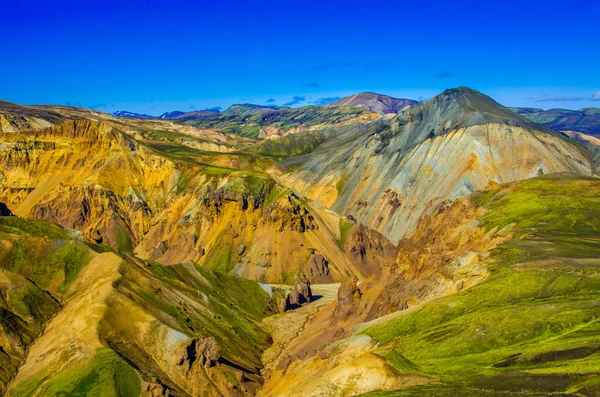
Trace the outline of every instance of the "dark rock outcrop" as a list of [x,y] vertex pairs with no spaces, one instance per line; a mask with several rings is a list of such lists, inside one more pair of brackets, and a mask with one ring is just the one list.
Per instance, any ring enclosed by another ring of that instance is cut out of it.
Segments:
[[352,277],[344,280],[341,284],[338,293],[338,299],[333,317],[333,322],[343,321],[357,313],[359,309],[362,293],[359,288],[357,283],[358,281],[356,277]]
[[310,283],[304,274],[299,274],[296,278],[291,292],[287,296],[282,306],[282,311],[286,311],[296,309],[306,304],[311,302],[313,299]]
[[379,274],[382,268],[386,267],[394,262],[397,250],[395,246],[383,235],[360,224],[356,224],[348,233],[344,241],[343,246],[344,250],[350,259],[364,275]]
[[183,366],[186,370],[186,372],[190,372],[196,362],[203,366],[213,367],[218,363],[221,356],[221,349],[213,336],[204,339],[200,338],[193,338],[188,345],[184,347],[180,358],[177,362],[178,366]]
[[330,273],[329,267],[329,263],[325,257],[321,254],[312,254],[307,262],[305,269],[308,279],[313,283],[332,283],[334,280]]

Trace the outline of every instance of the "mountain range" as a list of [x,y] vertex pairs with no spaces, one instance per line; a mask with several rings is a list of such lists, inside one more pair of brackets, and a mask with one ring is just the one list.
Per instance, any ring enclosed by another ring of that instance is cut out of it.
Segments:
[[239,104],[222,111],[169,112],[157,118],[120,111],[111,115],[87,109],[61,106],[23,106],[0,101],[0,395],[12,396],[390,396],[600,395],[600,307],[600,181],[597,176],[600,141],[594,137],[594,110],[581,110],[578,117],[555,117],[558,111],[506,108],[478,91],[458,86],[421,103],[364,92],[327,105],[295,108]]
[[[587,108],[579,110],[555,109],[546,110],[535,108],[525,108],[511,107],[510,110],[536,123],[561,131],[575,131],[593,135],[600,135],[600,108]],[[326,106],[331,107],[358,107],[382,115],[394,115],[407,108],[415,105],[420,102],[409,99],[401,99],[374,93],[365,92],[342,98]],[[222,113],[215,110],[209,110],[186,112],[176,111],[164,113],[156,118],[177,120],[182,122],[214,118],[218,118],[223,115],[258,114],[271,114],[281,110],[291,110],[291,108],[245,104],[243,105],[233,105]],[[139,114],[123,111],[118,111],[112,114],[117,117],[139,118],[144,119],[154,117],[144,114]]]

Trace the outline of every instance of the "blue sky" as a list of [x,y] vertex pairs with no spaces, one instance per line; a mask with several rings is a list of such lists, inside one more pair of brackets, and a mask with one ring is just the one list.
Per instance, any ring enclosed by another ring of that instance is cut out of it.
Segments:
[[0,99],[25,104],[69,104],[95,108],[104,111],[126,110],[156,114],[175,109],[186,111],[243,102],[302,105],[325,102],[338,97],[367,90],[415,100],[429,98],[449,87],[465,85],[487,93],[506,106],[581,108],[600,105],[600,1],[475,1],[465,0],[443,1],[270,1],[151,1],[53,1],[1,0],[0,42],[3,60],[0,64]]

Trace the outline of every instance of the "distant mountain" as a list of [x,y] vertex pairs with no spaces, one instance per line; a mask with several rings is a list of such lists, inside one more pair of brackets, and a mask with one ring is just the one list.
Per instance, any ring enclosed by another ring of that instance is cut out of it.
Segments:
[[176,121],[182,122],[187,121],[202,120],[204,119],[218,117],[221,113],[216,110],[199,110],[201,111],[181,112],[177,112],[179,111],[171,112],[171,117],[165,117],[161,116],[160,118],[166,119],[170,119]]
[[534,108],[510,108],[510,109],[528,119],[556,130],[565,131],[575,131],[600,136],[600,108],[589,107],[580,110],[554,109],[545,110]]
[[220,112],[217,110],[201,110],[199,111],[193,111],[189,112],[175,111],[166,112],[157,117],[145,114],[140,114],[131,112],[123,111],[118,111],[112,114],[114,115],[112,116],[128,118],[145,119],[155,119],[172,120],[182,122],[186,121],[199,120],[216,117],[220,115]]
[[272,107],[249,104],[236,104],[221,113],[217,113],[217,117],[210,117],[187,119],[177,118],[176,121],[183,121],[202,129],[214,129],[226,133],[232,133],[247,136],[265,138],[277,135],[283,135],[293,132],[320,129],[331,126],[352,123],[362,124],[379,118],[378,114],[359,108],[320,106],[306,106],[297,108],[281,107]]
[[166,112],[159,116],[158,118],[163,119],[173,119],[184,114],[185,114],[185,112],[179,111],[173,111],[169,112]]
[[401,99],[379,94],[366,92],[355,95],[342,98],[328,106],[341,106],[360,107],[376,113],[382,114],[397,113],[406,108],[417,104],[419,102],[408,99]]
[[222,115],[229,116],[249,115],[262,114],[269,114],[276,113],[281,110],[292,109],[284,106],[266,106],[251,104],[234,104],[224,111]]
[[147,119],[151,119],[155,118],[154,116],[125,111],[117,111],[111,114],[116,117],[128,118]]

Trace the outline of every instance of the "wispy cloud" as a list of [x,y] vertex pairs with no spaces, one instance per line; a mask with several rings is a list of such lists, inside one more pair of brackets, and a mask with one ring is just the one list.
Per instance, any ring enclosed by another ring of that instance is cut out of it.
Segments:
[[573,96],[552,96],[554,97],[549,97],[539,98],[534,101],[539,103],[543,102],[559,102],[576,101],[580,101],[594,99],[589,97]]
[[541,103],[542,102],[559,102],[582,101],[600,101],[600,91],[599,91],[589,96],[543,96],[545,97],[535,99],[535,102]]
[[192,105],[190,105],[189,109],[192,110],[196,110],[197,109],[196,106]]
[[322,97],[318,99],[311,102],[313,104],[323,106],[321,105],[326,105],[334,102],[340,99],[340,97]]
[[447,70],[443,70],[437,74],[437,77],[441,79],[445,79],[453,77],[453,74]]
[[283,106],[293,106],[301,103],[306,102],[306,97],[302,96],[293,96],[292,100],[289,102],[283,104]]
[[309,82],[301,85],[300,87],[315,88],[319,87],[320,85],[319,83],[315,82]]

